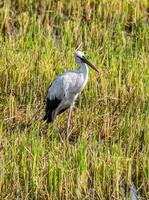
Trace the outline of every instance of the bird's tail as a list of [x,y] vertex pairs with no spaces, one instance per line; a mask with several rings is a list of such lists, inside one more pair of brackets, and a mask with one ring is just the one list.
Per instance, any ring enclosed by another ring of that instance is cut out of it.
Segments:
[[46,113],[43,119],[45,122],[46,120],[48,124],[49,123],[53,121],[51,114],[48,114]]
[[45,113],[46,111],[46,113],[43,119],[43,120],[47,120],[47,123],[53,122],[56,116],[54,118],[54,115],[53,115],[55,111],[55,110],[58,106],[60,103],[62,101],[56,98],[53,100],[49,100],[51,99],[47,98],[46,107]]
[[50,105],[50,101],[47,97],[46,107],[45,111],[45,115],[43,119],[45,122],[46,120],[48,124],[49,123],[53,121],[52,118],[52,111]]

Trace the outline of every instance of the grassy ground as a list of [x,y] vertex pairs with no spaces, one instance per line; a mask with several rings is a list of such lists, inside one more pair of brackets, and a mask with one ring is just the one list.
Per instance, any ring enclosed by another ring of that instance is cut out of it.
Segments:
[[[112,200],[131,199],[130,189],[133,183],[136,187],[138,199],[145,200],[149,199],[149,4],[147,0],[129,1],[112,0],[108,1],[104,0],[98,1],[94,0],[82,1],[65,0],[57,1],[10,0],[10,1],[0,1],[0,105],[0,199],[27,199],[61,199]],[[55,76],[68,69],[76,68],[74,61],[74,51],[81,43],[80,50],[85,51],[88,57],[98,67],[100,75],[90,71],[90,80],[77,103],[77,108],[73,113],[70,136],[66,139],[65,126],[67,114],[63,114],[57,118],[55,123],[48,126],[42,120],[44,112],[44,103],[48,86]],[[58,132],[57,124],[61,130]],[[60,139],[60,133],[63,141]]]

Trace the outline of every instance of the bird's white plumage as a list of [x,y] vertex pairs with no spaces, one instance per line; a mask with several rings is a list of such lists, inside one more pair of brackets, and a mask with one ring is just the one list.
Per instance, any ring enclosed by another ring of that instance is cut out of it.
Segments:
[[57,99],[61,99],[61,100],[65,98],[65,99],[69,99],[70,98],[78,93],[80,93],[83,88],[82,88],[84,84],[84,77],[82,73],[80,72],[70,71],[66,73],[64,73],[56,78],[53,82],[50,88],[49,89],[48,94],[48,98],[50,99],[54,99],[56,97]]

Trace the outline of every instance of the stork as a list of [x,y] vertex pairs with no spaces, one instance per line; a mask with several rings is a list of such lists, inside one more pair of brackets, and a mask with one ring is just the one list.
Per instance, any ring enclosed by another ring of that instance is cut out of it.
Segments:
[[74,70],[70,70],[63,73],[59,76],[54,79],[48,90],[46,106],[45,115],[43,120],[46,120],[48,124],[49,123],[54,121],[57,115],[62,114],[65,110],[69,109],[67,124],[67,133],[68,133],[70,125],[70,121],[72,109],[74,106],[76,100],[79,95],[84,88],[88,80],[88,66],[89,66],[97,72],[99,72],[97,68],[92,64],[88,61],[83,52],[79,51],[75,51],[75,60],[76,64],[82,68],[80,71]]

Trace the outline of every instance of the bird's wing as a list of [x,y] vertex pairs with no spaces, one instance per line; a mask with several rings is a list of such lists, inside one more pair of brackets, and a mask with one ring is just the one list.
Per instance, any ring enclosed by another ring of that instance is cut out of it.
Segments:
[[67,71],[69,72],[64,73],[55,79],[52,83],[48,90],[48,98],[52,100],[53,99],[57,98],[57,99],[61,100],[65,97],[70,98],[72,94],[76,94],[80,92],[79,90],[81,85],[82,85],[83,79],[83,78],[80,73],[75,72],[71,71]]

